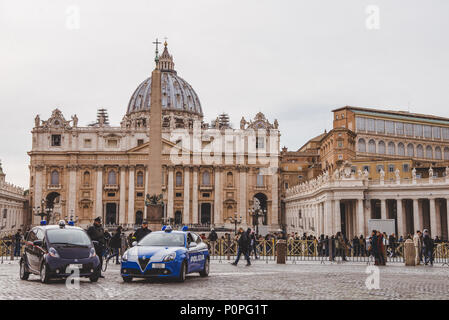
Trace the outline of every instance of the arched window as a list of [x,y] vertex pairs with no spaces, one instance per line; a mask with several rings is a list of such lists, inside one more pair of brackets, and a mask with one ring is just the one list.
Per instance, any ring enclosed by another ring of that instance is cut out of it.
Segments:
[[209,171],[205,171],[204,173],[203,171],[202,178],[202,185],[209,186],[211,184],[210,179],[210,175]]
[[371,139],[368,144],[368,152],[371,153],[376,153],[376,144],[374,140],[372,139]]
[[414,156],[414,148],[413,144],[409,143],[407,146],[407,156],[412,157]]
[[176,175],[176,186],[181,186],[182,184],[182,174],[181,172],[177,172]]
[[144,178],[142,170],[141,172],[140,170],[137,174],[137,186],[139,187],[143,187],[144,182]]
[[233,176],[232,172],[228,172],[227,175],[227,186],[233,186]]
[[366,143],[364,139],[362,138],[358,140],[358,151],[361,152],[366,152]]
[[433,158],[433,150],[431,146],[427,146],[426,149],[426,158],[431,159]]
[[405,156],[405,147],[403,143],[399,143],[398,146],[398,155],[401,156]]
[[422,145],[418,145],[416,149],[416,156],[419,158],[424,158],[424,150]]
[[396,151],[395,144],[393,142],[389,142],[388,145],[388,154],[391,155],[395,155]]
[[447,147],[445,147],[444,150],[444,160],[449,160],[449,148]]
[[59,185],[59,172],[57,170],[53,170],[55,171],[52,171],[51,176],[51,185]]
[[115,171],[111,170],[110,172],[109,170],[108,177],[108,184],[111,185],[116,185],[117,183],[116,175]]
[[87,171],[85,171],[83,177],[83,184],[86,185],[90,185],[90,173]]
[[442,154],[441,149],[440,147],[436,147],[435,150],[435,159],[440,160],[442,160]]
[[378,153],[381,154],[385,154],[385,143],[382,141],[381,140],[378,144]]

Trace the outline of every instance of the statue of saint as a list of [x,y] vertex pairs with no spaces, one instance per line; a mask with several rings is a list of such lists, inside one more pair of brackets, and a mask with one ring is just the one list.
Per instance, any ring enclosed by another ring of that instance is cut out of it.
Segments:
[[76,114],[72,116],[73,126],[73,127],[77,127],[78,123],[78,118]]
[[247,123],[243,116],[242,117],[240,123],[240,129],[244,130],[245,128],[246,123]]
[[412,171],[412,177],[415,181],[416,177],[416,168],[413,168]]
[[35,127],[40,127],[40,116],[38,115],[36,115],[35,120]]

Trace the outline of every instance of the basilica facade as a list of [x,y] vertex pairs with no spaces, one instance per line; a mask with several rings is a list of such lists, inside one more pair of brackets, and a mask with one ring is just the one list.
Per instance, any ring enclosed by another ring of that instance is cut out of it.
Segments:
[[[227,115],[223,114],[209,124],[204,121],[203,108],[197,94],[190,84],[180,77],[174,67],[174,61],[165,42],[164,50],[157,62],[157,67],[161,70],[162,134],[162,185],[164,209],[164,223],[233,229],[236,224],[243,227],[258,225],[262,231],[277,231],[280,225],[279,178],[279,132],[277,120],[271,122],[260,112],[249,122],[242,117],[238,128],[232,128]],[[106,110],[99,110],[96,121],[87,126],[81,126],[76,115],[67,118],[60,109],[55,109],[49,118],[42,120],[38,114],[35,119],[35,125],[32,131],[32,149],[29,153],[30,159],[30,202],[35,211],[44,202],[46,208],[52,208],[50,223],[63,218],[76,220],[78,225],[87,226],[97,216],[102,217],[106,225],[132,227],[147,218],[146,196],[148,192],[149,174],[148,169],[150,138],[149,131],[151,100],[151,76],[142,82],[132,94],[124,116],[119,126],[110,125]],[[33,215],[33,224],[37,224],[41,217]]]

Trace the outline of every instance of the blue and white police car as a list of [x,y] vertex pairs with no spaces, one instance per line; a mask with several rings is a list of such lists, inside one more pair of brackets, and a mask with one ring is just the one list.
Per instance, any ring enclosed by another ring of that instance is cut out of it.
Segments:
[[131,282],[133,278],[140,278],[163,277],[176,279],[180,282],[184,281],[187,274],[198,272],[203,277],[207,277],[209,273],[210,262],[210,258],[207,244],[202,241],[201,237],[194,233],[189,231],[185,227],[180,231],[175,231],[169,226],[164,226],[161,231],[152,232],[139,241],[138,243],[134,242],[132,247],[123,254],[121,266],[121,276],[125,282]]

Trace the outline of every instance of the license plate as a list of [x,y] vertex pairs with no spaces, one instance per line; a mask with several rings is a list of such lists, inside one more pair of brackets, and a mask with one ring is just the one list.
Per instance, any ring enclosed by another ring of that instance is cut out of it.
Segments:
[[81,264],[70,264],[69,267],[73,269],[82,269],[83,267],[83,265]]
[[161,269],[165,268],[165,264],[163,263],[153,263],[152,266],[153,269]]

